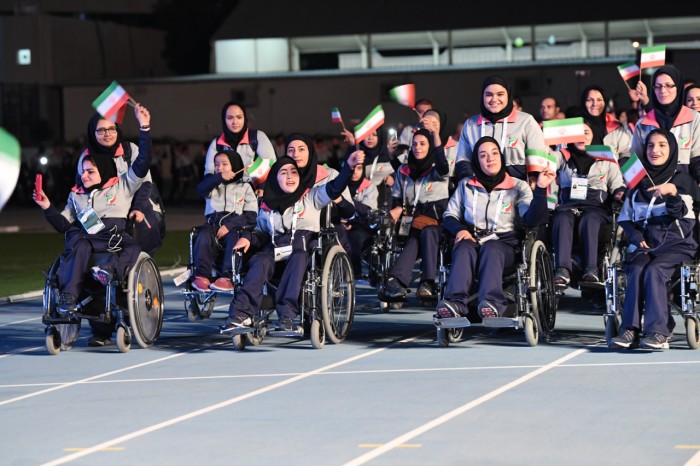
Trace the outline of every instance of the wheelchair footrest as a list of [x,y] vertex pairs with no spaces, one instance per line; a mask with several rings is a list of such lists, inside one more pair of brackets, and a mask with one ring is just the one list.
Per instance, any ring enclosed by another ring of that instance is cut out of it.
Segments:
[[434,323],[437,328],[463,328],[471,326],[471,322],[469,321],[467,317],[453,317],[449,318],[441,318],[443,319],[435,318],[433,319]]
[[276,329],[268,331],[268,335],[272,337],[280,337],[301,338],[305,335],[302,327],[298,326],[295,330],[276,330]]
[[578,284],[579,288],[594,289],[598,289],[602,290],[605,289],[605,283],[603,282],[589,282],[579,281]]
[[250,327],[238,327],[240,328],[235,328],[228,330],[224,329],[220,329],[220,333],[225,334],[223,333],[228,334],[232,336],[252,333],[257,329]]
[[519,325],[519,318],[501,317],[494,317],[492,318],[486,318],[482,320],[482,324],[486,327],[495,328],[517,328]]

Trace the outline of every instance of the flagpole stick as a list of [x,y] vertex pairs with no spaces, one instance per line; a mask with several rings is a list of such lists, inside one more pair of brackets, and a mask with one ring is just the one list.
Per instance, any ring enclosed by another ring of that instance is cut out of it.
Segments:
[[414,106],[412,109],[416,114],[417,114],[419,118],[422,118],[422,116],[417,110]]

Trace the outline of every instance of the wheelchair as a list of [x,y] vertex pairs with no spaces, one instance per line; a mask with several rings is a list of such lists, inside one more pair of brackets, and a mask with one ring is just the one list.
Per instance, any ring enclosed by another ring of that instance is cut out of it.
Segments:
[[[300,309],[299,320],[292,331],[278,331],[271,327],[270,315],[275,311],[276,278],[265,284],[262,306],[254,315],[251,327],[235,329],[227,332],[231,335],[234,348],[238,350],[244,350],[248,344],[255,346],[261,344],[266,336],[300,338],[308,334],[313,348],[322,349],[327,339],[336,344],[342,343],[349,333],[353,322],[355,309],[355,284],[352,266],[349,257],[338,241],[335,229],[332,225],[321,229],[317,244],[310,253],[310,265],[305,275],[299,299]],[[240,261],[234,261],[234,275],[238,283],[242,283],[239,267]],[[284,262],[278,262],[276,269],[284,266]],[[238,290],[234,280],[234,293]]]
[[[514,267],[504,271],[503,280],[503,288],[509,303],[508,309],[514,309],[514,317],[498,317],[481,320],[484,326],[492,328],[523,328],[526,342],[531,346],[536,346],[540,340],[549,341],[555,325],[558,297],[553,284],[553,262],[548,248],[538,237],[539,229],[528,229],[519,251],[519,260]],[[458,317],[441,319],[434,315],[433,322],[436,328],[438,345],[442,348],[459,341],[463,336],[465,328],[472,325],[467,317]],[[468,303],[470,314],[476,314],[475,308],[478,297],[478,277],[475,277]],[[442,261],[439,275],[440,291],[440,300],[443,296],[448,272],[446,264]]]
[[[116,323],[116,346],[121,353],[128,352],[134,340],[141,348],[148,348],[156,342],[162,327],[164,308],[164,293],[160,274],[157,265],[148,254],[141,252],[135,264],[128,272],[128,277],[115,280],[105,287],[91,280],[86,280],[86,285],[78,299],[78,310],[65,316],[59,315],[57,311],[60,293],[57,273],[62,259],[62,255],[55,259],[48,272],[44,288],[42,322],[45,326],[45,342],[48,352],[53,355],[72,348],[77,340],[83,319],[104,324]],[[92,266],[109,257],[109,253],[95,253],[91,261]]]
[[[184,290],[179,291],[184,297],[184,305],[187,317],[190,322],[194,322],[200,319],[204,320],[210,318],[213,312],[217,299],[217,295],[227,295],[229,301],[233,298],[236,287],[242,283],[241,277],[234,272],[232,279],[234,290],[232,291],[211,290],[203,292],[195,289],[192,285],[195,275],[194,252],[194,247],[197,236],[201,228],[199,225],[190,229],[189,240],[189,258],[186,270],[180,275],[174,278],[174,284],[178,287],[184,284]],[[224,254],[220,254],[221,257],[214,261],[212,273],[215,277],[222,275],[221,267]],[[240,261],[241,255],[234,253],[232,259],[235,265],[236,260]]]
[[[700,315],[697,311],[700,307],[700,295],[697,290],[700,283],[700,261],[696,260],[681,263],[667,284],[668,310],[671,315],[676,314],[683,319],[686,331],[686,340],[690,349],[696,349],[700,347]],[[604,321],[606,342],[609,347],[614,346],[611,340],[619,334],[626,287],[626,276],[624,272],[625,253],[627,245],[626,239],[622,238],[615,247],[621,253],[611,261],[606,264],[607,271],[605,285],[606,305],[604,315]]]

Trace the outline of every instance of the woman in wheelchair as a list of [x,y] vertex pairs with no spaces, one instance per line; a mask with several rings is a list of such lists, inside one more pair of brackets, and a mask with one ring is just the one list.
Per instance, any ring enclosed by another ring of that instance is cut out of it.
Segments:
[[364,252],[372,240],[376,232],[370,227],[369,218],[370,213],[377,210],[379,193],[376,185],[366,178],[364,165],[357,165],[353,171],[352,177],[348,185],[348,188],[353,199],[355,210],[355,214],[351,219],[342,221],[341,223],[348,233],[348,237],[351,247],[350,255],[355,277],[362,277],[362,259]]
[[[151,162],[150,141],[150,114],[146,108],[136,103],[135,113],[141,127],[139,153],[127,172],[120,175],[115,164],[110,158],[94,157],[89,154],[82,157],[82,171],[80,180],[69,195],[64,209],[61,213],[54,207],[43,191],[34,193],[34,200],[43,209],[47,220],[59,232],[65,234],[65,250],[57,273],[59,288],[61,292],[58,313],[66,316],[78,309],[78,298],[83,290],[86,273],[92,252],[112,252],[108,263],[92,268],[93,278],[105,286],[113,281],[126,278],[126,271],[135,264],[141,250],[139,244],[124,230],[133,198],[147,174]],[[90,346],[102,346],[109,343],[110,330],[90,321],[94,334]],[[101,120],[100,124],[113,125],[111,121]]]
[[[613,347],[628,348],[635,346],[652,349],[666,349],[675,325],[668,303],[667,284],[679,265],[694,258],[698,247],[693,232],[697,221],[694,211],[694,204],[700,201],[700,194],[697,184],[688,173],[679,170],[678,146],[675,136],[669,131],[658,128],[647,134],[645,145],[646,149],[640,160],[646,171],[646,176],[628,191],[619,218],[619,224],[623,229],[629,244],[625,265],[626,287],[619,335],[611,340]],[[642,312],[644,316],[642,327]]]
[[578,238],[583,245],[582,258],[582,273],[581,280],[585,282],[599,282],[598,253],[598,235],[602,225],[612,221],[610,210],[606,205],[609,196],[620,202],[625,190],[625,184],[617,161],[596,158],[586,151],[586,146],[603,144],[604,135],[599,126],[594,125],[588,120],[584,120],[584,142],[570,144],[556,152],[558,163],[559,196],[557,206],[553,214],[552,239],[554,248],[556,267],[554,278],[554,285],[560,288],[566,288],[570,282],[573,268],[572,254],[575,227],[577,223]]
[[436,317],[441,319],[466,316],[470,290],[478,265],[479,289],[478,312],[482,319],[503,316],[507,303],[502,287],[504,269],[515,264],[516,250],[522,239],[520,232],[523,223],[528,226],[536,226],[547,221],[548,216],[546,194],[547,188],[555,178],[554,170],[545,170],[539,173],[534,194],[526,182],[511,176],[507,173],[505,159],[495,139],[487,136],[479,139],[474,146],[475,163],[472,164],[475,176],[461,180],[449,203],[443,219],[443,227],[455,237],[452,252],[452,264],[443,299],[436,307]]
[[448,201],[448,181],[449,169],[439,133],[433,133],[426,129],[418,129],[413,136],[412,147],[409,152],[407,162],[398,170],[392,190],[392,207],[390,214],[394,223],[399,222],[398,235],[405,237],[403,249],[390,270],[383,286],[379,291],[379,298],[386,302],[406,300],[406,288],[410,283],[416,259],[420,254],[421,260],[421,279],[417,292],[418,299],[429,300],[437,299],[437,291],[435,281],[437,271],[438,253],[441,234],[440,222]]
[[264,284],[273,278],[275,262],[287,260],[276,291],[275,300],[278,317],[277,331],[293,331],[295,318],[299,315],[299,300],[301,288],[309,261],[309,253],[313,248],[321,228],[321,210],[339,197],[346,188],[355,167],[362,164],[364,155],[360,150],[350,155],[337,177],[323,185],[314,185],[315,176],[305,179],[301,175],[297,163],[293,158],[285,156],[278,159],[272,167],[268,176],[261,206],[258,215],[255,228],[252,233],[244,232],[233,248],[246,252],[251,245],[256,251],[249,263],[243,284],[230,305],[228,320],[221,330],[226,331],[253,325],[253,316],[261,307]]
[[[214,158],[214,173],[205,175],[197,187],[197,194],[206,200],[205,211],[206,223],[200,227],[193,248],[193,259],[195,270],[195,278],[192,283],[192,287],[201,292],[215,291],[233,291],[231,276],[233,267],[232,260],[233,246],[239,237],[238,230],[243,227],[255,225],[258,209],[258,202],[251,183],[243,181],[244,166],[242,158],[236,151],[219,151]],[[220,244],[223,244],[223,265],[220,277],[211,283],[210,279],[215,261],[220,251]]]

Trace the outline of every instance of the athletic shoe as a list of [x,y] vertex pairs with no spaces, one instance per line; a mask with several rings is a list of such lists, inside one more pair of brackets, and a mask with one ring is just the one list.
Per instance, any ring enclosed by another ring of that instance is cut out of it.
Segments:
[[95,266],[91,268],[93,278],[104,286],[109,285],[112,281],[114,277],[112,272],[108,267],[100,268],[99,266]]
[[67,293],[60,294],[59,305],[57,308],[57,312],[61,315],[65,315],[77,311],[77,301],[75,297],[71,294]]
[[568,269],[561,267],[556,269],[553,280],[554,285],[567,287],[570,282],[570,273]]
[[598,276],[598,272],[596,267],[587,267],[582,277],[582,281],[586,282],[595,283],[600,282],[600,280]]
[[111,345],[111,340],[109,336],[106,336],[94,335],[89,339],[88,343],[88,347],[100,347],[107,346]]
[[228,318],[225,324],[220,328],[222,332],[229,331],[233,330],[237,328],[250,328],[253,323],[252,319],[246,315],[241,313],[237,313],[232,317]]
[[437,294],[436,286],[434,281],[424,281],[420,283],[418,288],[417,293],[418,298],[426,300],[437,299],[438,295]]
[[218,291],[233,291],[234,287],[231,279],[224,277],[220,277],[213,283],[209,285],[210,289]]
[[612,346],[615,346],[621,348],[633,348],[639,345],[639,335],[638,331],[631,329],[627,329],[617,336],[611,339]]
[[405,288],[401,285],[395,277],[389,277],[381,291],[383,295],[387,298],[391,300],[400,300],[406,298],[406,292]]
[[200,276],[196,276],[191,285],[195,290],[202,292],[206,292],[210,290],[211,283],[210,282],[206,277]]
[[436,317],[440,319],[459,317],[461,316],[456,306],[448,301],[442,300],[437,304],[436,309]]
[[276,330],[279,331],[291,332],[295,330],[293,324],[293,320],[291,317],[287,317],[283,316],[278,319],[277,323]]
[[498,317],[498,312],[494,305],[483,299],[478,306],[478,312],[479,316],[483,319],[493,318]]
[[657,333],[651,333],[644,336],[641,341],[640,346],[641,348],[650,349],[669,349],[669,345],[670,337]]

